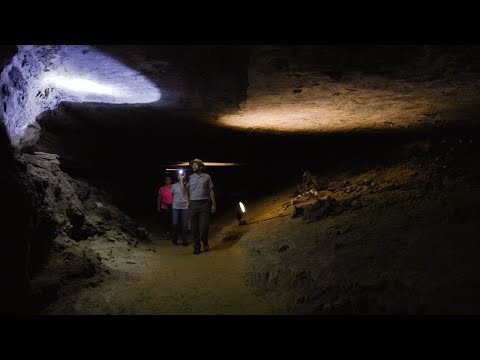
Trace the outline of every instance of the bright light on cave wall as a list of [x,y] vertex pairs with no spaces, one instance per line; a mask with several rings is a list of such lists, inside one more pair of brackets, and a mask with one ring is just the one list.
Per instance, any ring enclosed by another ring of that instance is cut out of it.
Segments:
[[141,104],[158,102],[161,98],[161,92],[154,83],[141,73],[91,46],[75,45],[21,45],[18,52],[0,75],[0,86],[3,90],[0,94],[0,101],[3,105],[0,110],[0,115],[3,119],[13,144],[18,145],[29,125],[35,125],[37,116],[45,111],[55,109],[61,101],[118,104]]
[[101,84],[97,82],[89,80],[78,78],[71,78],[64,76],[55,75],[52,75],[44,77],[43,82],[46,87],[54,86],[64,90],[70,91],[76,93],[86,93],[107,95],[116,96],[120,96],[122,95],[121,91],[111,86]]

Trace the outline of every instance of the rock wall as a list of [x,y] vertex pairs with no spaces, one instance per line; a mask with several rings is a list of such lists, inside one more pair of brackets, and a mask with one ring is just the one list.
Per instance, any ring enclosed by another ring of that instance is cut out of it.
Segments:
[[[120,242],[136,247],[140,241],[148,241],[148,233],[131,219],[109,203],[109,196],[104,192],[90,186],[85,182],[72,178],[60,170],[58,155],[38,152],[31,154],[17,154],[9,144],[4,127],[0,139],[0,158],[2,165],[0,183],[5,192],[0,208],[0,216],[2,223],[0,271],[3,294],[0,312],[9,313],[36,311],[53,299],[60,285],[68,285],[70,278],[89,278],[98,273],[102,267],[99,255],[89,249],[89,242],[104,238],[111,242]],[[53,295],[50,288],[46,298],[44,283],[36,282],[32,290],[30,279],[55,277],[55,290]],[[80,252],[76,244],[88,240]],[[54,268],[47,266],[52,263],[57,264]],[[69,261],[59,261],[64,258]]]
[[[32,239],[29,269],[33,276],[37,275],[41,278],[55,278],[55,292],[51,292],[50,283],[46,283],[48,290],[46,298],[44,287],[45,283],[38,282],[34,290],[39,299],[36,303],[45,304],[60,290],[58,283],[66,286],[72,278],[78,279],[90,278],[101,271],[101,256],[90,249],[90,244],[100,239],[106,239],[110,242],[119,242],[126,243],[130,246],[137,246],[140,241],[148,242],[148,235],[145,229],[141,228],[130,218],[110,203],[111,199],[106,192],[90,186],[86,182],[72,178],[60,170],[58,155],[39,152],[32,154],[22,154],[21,160],[25,166],[27,176],[32,180],[33,186],[29,188],[36,215],[35,233]],[[82,241],[87,242],[79,248],[77,244]]]
[[347,161],[322,172],[305,172],[299,184],[283,195],[268,201],[269,222],[261,222],[242,236],[241,243],[248,245],[252,259],[252,267],[247,280],[261,294],[286,305],[291,314],[479,314],[478,259],[480,248],[477,240],[480,193],[478,163],[480,153],[478,132],[448,128],[420,141],[414,141],[397,148],[397,153],[384,162]]
[[36,139],[40,128],[36,121],[36,117],[47,110],[56,108],[61,101],[81,102],[91,102],[121,104],[132,103],[150,103],[158,101],[161,97],[160,92],[156,86],[139,72],[126,66],[117,60],[90,46],[72,45],[21,45],[18,52],[0,75],[0,104],[1,102],[0,116],[3,116],[7,130],[13,144],[23,146]]
[[[0,286],[1,290],[0,305],[0,314],[34,313],[47,304],[63,286],[67,286],[73,279],[90,278],[102,269],[100,256],[89,248],[87,240],[94,241],[100,238],[110,242],[120,241],[134,247],[141,241],[148,241],[148,234],[131,219],[110,204],[108,195],[80,180],[74,179],[61,171],[58,155],[39,152],[28,154],[22,154],[12,146],[2,117],[0,113],[0,185],[3,193],[0,205]],[[16,46],[0,46],[0,62],[2,66],[10,62],[16,51]],[[52,277],[56,280],[54,286],[38,280]],[[81,247],[77,246],[82,240],[86,244]]]

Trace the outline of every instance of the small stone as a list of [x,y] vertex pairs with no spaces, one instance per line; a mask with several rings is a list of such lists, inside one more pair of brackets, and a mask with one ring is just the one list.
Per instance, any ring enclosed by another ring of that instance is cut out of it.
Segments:
[[231,234],[227,236],[222,239],[224,241],[230,241],[235,240],[239,238],[239,234]]
[[292,214],[292,218],[294,218],[303,214],[304,213],[304,209],[301,207],[297,207],[295,206]]
[[282,245],[278,250],[278,252],[282,252],[288,249],[290,247],[287,245]]
[[292,204],[293,206],[293,201],[288,201],[290,202],[286,202],[282,204],[282,207],[286,209],[287,208],[291,206]]
[[146,229],[142,227],[138,227],[137,231],[137,235],[141,238],[143,239],[143,238],[147,237],[147,233]]

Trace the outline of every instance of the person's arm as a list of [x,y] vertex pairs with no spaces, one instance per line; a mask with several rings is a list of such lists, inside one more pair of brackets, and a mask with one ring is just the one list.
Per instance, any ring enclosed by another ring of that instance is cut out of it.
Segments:
[[185,183],[185,174],[181,175],[180,176],[180,188],[183,195],[185,193],[187,189]]

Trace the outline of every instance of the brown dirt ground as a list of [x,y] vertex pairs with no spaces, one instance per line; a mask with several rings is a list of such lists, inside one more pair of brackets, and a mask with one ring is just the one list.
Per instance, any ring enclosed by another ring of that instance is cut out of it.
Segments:
[[[282,312],[281,308],[275,307],[253,294],[253,290],[246,285],[245,275],[249,266],[246,252],[243,247],[220,241],[225,230],[236,224],[224,218],[216,221],[212,224],[210,238],[211,250],[207,253],[203,252],[199,255],[192,255],[192,247],[174,246],[157,232],[158,228],[152,219],[147,219],[153,238],[152,245],[140,245],[136,248],[111,245],[112,249],[111,257],[102,263],[109,268],[110,274],[107,280],[92,287],[83,288],[73,296],[63,297],[43,311],[44,314],[79,314],[168,315],[184,315],[188,314],[205,315],[227,314],[231,315],[250,314],[274,314]],[[108,245],[92,245],[93,250],[103,253],[100,248]]]

